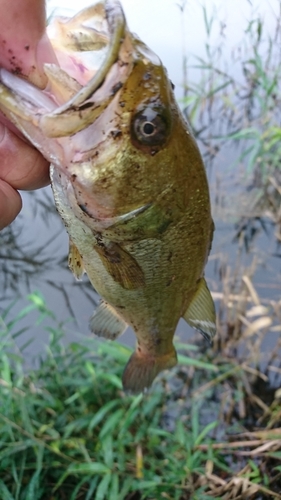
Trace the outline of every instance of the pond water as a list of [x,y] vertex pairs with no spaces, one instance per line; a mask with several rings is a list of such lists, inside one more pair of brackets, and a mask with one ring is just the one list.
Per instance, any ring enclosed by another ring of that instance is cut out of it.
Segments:
[[[23,193],[24,206],[21,215],[10,228],[0,233],[0,284],[1,309],[7,307],[12,299],[19,298],[10,314],[14,315],[26,305],[26,294],[39,289],[45,298],[49,308],[62,323],[67,322],[67,341],[77,340],[80,335],[89,335],[88,322],[98,299],[85,277],[83,282],[76,282],[67,267],[68,237],[60,219],[55,210],[50,187],[35,193]],[[265,303],[280,300],[281,282],[281,254],[280,241],[276,236],[276,227],[269,217],[264,218],[257,214],[249,218],[251,202],[256,190],[249,191],[245,190],[243,167],[231,168],[237,157],[236,146],[228,146],[220,150],[210,166],[206,162],[209,179],[216,230],[212,250],[206,270],[206,277],[217,303],[228,279],[232,276],[231,286],[240,280],[243,274],[250,275],[257,293]],[[182,98],[182,62],[183,46],[182,27],[183,19],[175,2],[166,0],[161,3],[161,10],[156,0],[134,2],[124,0],[123,5],[131,28],[160,56],[177,88],[177,98]],[[241,0],[239,9],[236,2],[234,11],[229,11],[229,2],[213,2],[220,14],[221,24],[225,23],[233,45],[243,32],[238,33],[242,24],[238,19],[247,18],[255,9],[263,8],[270,16],[279,2],[246,2]],[[185,45],[190,53],[202,54],[204,47],[205,30],[202,9],[199,5],[186,8],[184,19]],[[49,333],[36,323],[36,315],[34,315],[34,327],[18,336],[18,346],[25,346],[25,353],[28,363],[37,352],[43,352]],[[181,320],[176,334],[187,341],[195,333]],[[120,340],[131,346],[135,343],[132,331],[128,330]],[[58,3],[50,0],[47,7],[50,14]],[[195,79],[195,72],[189,68],[188,74],[191,79]],[[25,327],[25,319],[20,326]],[[65,3],[61,0],[60,4],[64,7]],[[79,2],[80,9],[84,3]],[[69,0],[67,6],[72,7]],[[276,342],[275,336],[271,342]]]

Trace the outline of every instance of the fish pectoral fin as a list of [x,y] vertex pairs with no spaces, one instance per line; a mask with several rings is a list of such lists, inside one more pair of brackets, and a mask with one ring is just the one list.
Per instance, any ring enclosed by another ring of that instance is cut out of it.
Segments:
[[133,256],[126,251],[119,245],[113,242],[107,242],[95,246],[95,249],[99,255],[107,271],[115,282],[119,283],[124,289],[131,290],[144,286],[145,282],[144,273],[143,271]]
[[198,288],[194,297],[183,317],[188,324],[193,328],[199,331],[208,342],[211,342],[216,332],[216,315],[214,303],[204,278],[201,278]]
[[83,275],[85,271],[82,258],[77,248],[74,244],[70,238],[69,243],[69,248],[68,265],[70,269],[73,273],[77,280],[81,280]]
[[174,347],[173,350],[167,354],[159,356],[150,356],[149,354],[143,353],[139,349],[133,353],[128,362],[124,371],[122,379],[124,390],[130,393],[135,394],[141,393],[151,386],[154,379],[161,371],[174,367],[177,363],[177,355]]
[[105,302],[101,302],[94,313],[90,320],[90,328],[92,332],[96,335],[107,339],[114,340],[119,336],[126,330],[127,326],[126,322],[120,317],[112,306]]

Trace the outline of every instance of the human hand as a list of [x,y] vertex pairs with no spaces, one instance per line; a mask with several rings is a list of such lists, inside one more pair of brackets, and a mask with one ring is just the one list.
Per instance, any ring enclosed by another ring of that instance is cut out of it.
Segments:
[[[12,72],[22,75],[39,87],[44,88],[46,81],[43,69],[43,62],[57,62],[53,50],[45,32],[46,21],[44,0],[0,0],[0,66]],[[49,182],[49,167],[48,163],[39,152],[22,137],[0,112],[0,229],[2,229],[13,221],[20,211],[22,204],[21,197],[17,190],[31,190],[46,186]]]

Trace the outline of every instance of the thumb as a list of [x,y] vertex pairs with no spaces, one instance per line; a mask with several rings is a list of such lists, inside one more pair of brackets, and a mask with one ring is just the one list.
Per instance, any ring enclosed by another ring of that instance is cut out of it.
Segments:
[[0,179],[0,230],[1,230],[12,222],[16,217],[21,210],[22,204],[21,198],[18,192],[14,189],[6,182]]
[[45,4],[44,0],[0,0],[0,65],[10,71],[23,76],[36,85],[42,88],[46,85],[46,78],[43,71],[43,63],[53,63],[57,61],[51,45],[45,32],[46,24],[46,19]]

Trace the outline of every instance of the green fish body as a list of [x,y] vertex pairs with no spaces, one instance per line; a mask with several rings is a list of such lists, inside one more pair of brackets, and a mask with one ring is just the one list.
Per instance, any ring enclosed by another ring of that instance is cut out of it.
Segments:
[[[177,358],[172,339],[178,322],[181,317],[210,340],[215,335],[215,309],[204,278],[204,269],[211,246],[213,229],[207,180],[200,153],[193,137],[178,108],[173,92],[173,87],[158,57],[128,30],[120,3],[116,0],[109,0],[86,9],[69,20],[56,20],[49,30],[51,40],[58,57],[58,65],[46,65],[45,70],[49,83],[45,93],[6,71],[0,70],[0,108],[51,163],[51,180],[56,205],[70,237],[69,266],[79,280],[85,271],[102,300],[90,321],[91,330],[99,336],[115,340],[129,325],[134,329],[137,339],[137,347],[124,370],[123,383],[125,389],[137,393],[149,387],[159,372],[176,365]],[[96,69],[91,59],[94,54],[103,62]]]

